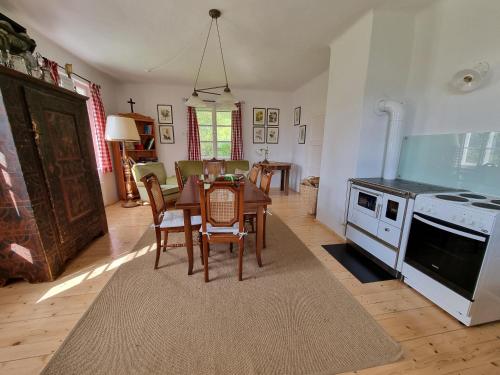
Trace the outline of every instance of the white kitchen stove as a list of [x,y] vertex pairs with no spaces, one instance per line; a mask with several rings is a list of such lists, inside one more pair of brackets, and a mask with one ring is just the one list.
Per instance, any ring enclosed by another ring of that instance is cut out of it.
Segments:
[[495,217],[500,215],[500,197],[496,197],[480,194],[468,192],[454,192],[452,193],[428,194],[422,194],[417,197],[414,211],[460,226],[486,234],[491,234],[494,227]]
[[466,325],[475,325],[500,319],[500,254],[500,198],[468,192],[421,194],[416,197],[402,270],[405,283],[417,290]]

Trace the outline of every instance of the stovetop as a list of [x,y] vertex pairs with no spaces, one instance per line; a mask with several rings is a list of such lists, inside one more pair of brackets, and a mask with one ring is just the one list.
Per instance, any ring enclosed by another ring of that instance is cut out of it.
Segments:
[[459,204],[465,207],[491,211],[500,213],[500,198],[486,195],[468,192],[464,192],[460,193],[451,192],[451,193],[431,195],[434,198],[440,200],[449,202],[452,204]]

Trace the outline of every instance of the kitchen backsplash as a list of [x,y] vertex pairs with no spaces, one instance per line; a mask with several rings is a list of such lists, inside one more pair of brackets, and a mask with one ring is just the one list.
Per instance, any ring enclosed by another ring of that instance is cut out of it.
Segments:
[[398,177],[403,179],[440,185],[452,188],[461,188],[485,194],[500,196],[500,132],[485,132],[479,133],[443,134],[408,136],[404,138],[398,172]]

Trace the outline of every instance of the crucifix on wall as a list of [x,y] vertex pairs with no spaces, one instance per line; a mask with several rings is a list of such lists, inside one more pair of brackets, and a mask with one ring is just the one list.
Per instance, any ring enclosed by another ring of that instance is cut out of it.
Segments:
[[137,103],[133,101],[131,97],[128,102],[127,100],[127,103],[129,103],[131,108],[131,113],[134,113],[134,107],[133,109],[134,104],[135,104]]

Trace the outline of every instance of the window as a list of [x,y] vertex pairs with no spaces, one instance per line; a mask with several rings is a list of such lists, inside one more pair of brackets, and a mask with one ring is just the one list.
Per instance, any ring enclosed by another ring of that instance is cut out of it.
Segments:
[[232,130],[231,126],[232,118],[230,111],[216,111],[215,109],[205,108],[198,108],[196,112],[199,127],[201,155],[203,160],[212,158],[221,159],[230,159],[231,155],[231,135]]
[[473,167],[488,164],[499,165],[500,161],[500,133],[494,132],[488,133],[466,133],[461,161],[461,165],[464,167]]
[[89,85],[88,83],[73,77],[73,84],[74,82],[76,92],[89,98],[86,103],[87,104],[87,108],[89,120],[92,136],[93,143],[97,166],[99,171],[103,170],[102,169],[98,155],[99,155],[99,150],[96,135],[94,119],[92,103],[92,98]]

